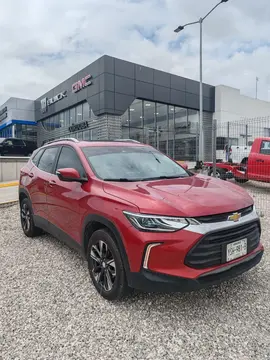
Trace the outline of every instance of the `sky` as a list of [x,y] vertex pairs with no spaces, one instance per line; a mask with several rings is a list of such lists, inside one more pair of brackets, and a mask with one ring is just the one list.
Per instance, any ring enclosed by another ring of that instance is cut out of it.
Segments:
[[[1,0],[0,8],[0,107],[10,96],[35,99],[63,81],[104,54],[110,55],[193,79],[199,80],[199,24],[187,27],[179,35],[173,31],[177,26],[196,21],[217,4],[219,0],[26,0]],[[242,94],[255,97],[256,91],[256,77],[258,77],[258,98],[270,101],[270,0],[230,0],[218,7],[203,23],[203,81],[213,85],[227,85],[240,89]]]

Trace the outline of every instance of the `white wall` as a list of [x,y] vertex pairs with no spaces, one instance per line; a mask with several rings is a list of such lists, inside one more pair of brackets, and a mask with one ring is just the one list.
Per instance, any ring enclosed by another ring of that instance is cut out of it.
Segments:
[[14,98],[12,97],[6,101],[6,103],[0,106],[0,110],[7,106],[7,118],[2,121],[1,125],[11,120],[24,120],[35,121],[35,104],[33,100]]
[[248,133],[248,141],[252,141],[257,137],[269,136],[268,133],[268,129],[270,132],[270,102],[264,101],[246,96],[241,94],[240,90],[226,86],[221,85],[216,87],[215,94],[215,104],[216,110],[214,117],[217,121],[217,137],[228,137],[228,122],[230,122],[229,127],[229,134],[230,138],[238,139],[238,145],[246,145],[246,139],[245,134]]
[[257,99],[246,96],[241,94],[239,89],[221,85],[215,87],[215,113],[214,118],[218,121],[226,122],[231,121],[238,121],[241,119],[246,118],[265,117],[270,116],[270,102]]

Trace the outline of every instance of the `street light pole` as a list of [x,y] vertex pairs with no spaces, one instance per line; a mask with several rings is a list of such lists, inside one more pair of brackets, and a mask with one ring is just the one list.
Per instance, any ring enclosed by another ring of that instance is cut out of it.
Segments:
[[200,25],[200,81],[199,100],[199,156],[198,161],[204,161],[204,137],[203,118],[203,84],[202,73],[203,69],[202,56],[202,32],[203,20],[201,17],[199,21]]
[[204,137],[203,116],[203,54],[202,41],[203,21],[221,4],[230,1],[228,0],[221,0],[218,4],[211,9],[204,17],[202,17],[197,21],[188,23],[182,26],[177,26],[179,27],[174,30],[174,32],[178,33],[183,30],[184,30],[185,27],[196,24],[200,24],[200,81],[199,108],[199,155],[198,164],[201,160],[203,163],[204,159]]

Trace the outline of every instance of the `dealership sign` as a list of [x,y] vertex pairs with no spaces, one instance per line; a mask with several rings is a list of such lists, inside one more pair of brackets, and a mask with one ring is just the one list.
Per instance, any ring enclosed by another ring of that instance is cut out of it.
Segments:
[[64,91],[60,93],[49,99],[46,97],[41,100],[41,110],[44,114],[47,111],[48,107],[49,106],[57,102],[66,97],[67,97],[67,91]]
[[0,111],[0,122],[7,118],[7,106],[5,107],[1,110]]
[[78,131],[83,130],[89,127],[89,125],[88,121],[87,121],[80,123],[76,124],[72,124],[69,128],[70,133],[71,132],[75,132]]
[[90,75],[86,75],[85,77],[80,80],[76,82],[72,85],[72,92],[75,93],[79,92],[79,91],[88,86],[92,84],[92,82],[91,80],[92,76]]

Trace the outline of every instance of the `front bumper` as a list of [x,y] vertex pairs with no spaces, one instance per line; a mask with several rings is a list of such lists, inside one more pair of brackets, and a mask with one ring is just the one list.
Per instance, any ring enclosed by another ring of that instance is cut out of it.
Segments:
[[206,272],[194,279],[167,275],[143,269],[137,273],[130,273],[129,280],[129,286],[133,288],[147,292],[186,292],[196,290],[218,284],[222,282],[236,277],[246,272],[258,264],[261,260],[264,250],[261,248],[260,250],[256,251],[243,259],[233,263],[220,267],[218,267],[214,270]]

